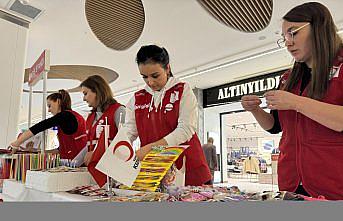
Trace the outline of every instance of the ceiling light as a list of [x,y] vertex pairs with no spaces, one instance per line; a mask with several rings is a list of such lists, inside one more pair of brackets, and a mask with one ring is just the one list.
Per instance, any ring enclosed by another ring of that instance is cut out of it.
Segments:
[[[228,67],[233,65],[237,64],[254,59],[268,55],[276,53],[280,51],[286,50],[286,47],[281,48],[277,47],[268,50],[250,55],[247,56],[242,58],[237,59],[227,62],[217,65],[198,71],[196,67],[195,69],[196,70],[192,73],[185,76],[180,77],[181,80],[197,76],[213,71]],[[343,28],[339,29],[341,30],[338,30],[337,34],[342,34],[343,32]]]
[[233,65],[237,64],[254,59],[267,55],[275,53],[287,49],[285,48],[272,48],[274,49],[270,49],[263,52],[257,53],[247,56],[246,57],[237,59],[227,62],[208,68],[206,68],[200,71],[197,71],[188,75],[180,77],[181,80],[197,76],[213,71],[228,67]]
[[19,2],[23,5],[29,5],[29,0],[19,0]]

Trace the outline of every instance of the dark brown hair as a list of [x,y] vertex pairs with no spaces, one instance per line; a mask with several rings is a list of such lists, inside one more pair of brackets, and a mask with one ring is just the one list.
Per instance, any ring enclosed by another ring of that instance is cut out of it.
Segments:
[[70,110],[71,110],[71,99],[69,93],[65,90],[61,89],[56,93],[50,94],[47,98],[47,100],[51,100],[57,102],[55,101],[60,100],[60,105],[61,111]]
[[[101,112],[103,112],[107,109],[110,104],[114,104],[118,102],[113,98],[113,94],[111,89],[109,85],[101,76],[97,75],[94,75],[89,77],[80,84],[80,87],[86,87],[96,94],[96,106],[100,108]],[[92,112],[93,111],[96,111],[97,108],[93,108]]]
[[[166,70],[169,63],[169,55],[166,49],[162,47],[160,47],[156,45],[146,45],[141,47],[137,53],[136,58],[136,62],[138,65],[143,64],[159,64]],[[171,76],[172,77],[173,75],[170,68],[169,76],[167,77]]]
[[[325,96],[329,84],[330,72],[333,66],[334,59],[342,46],[342,40],[337,33],[337,29],[335,25],[329,10],[323,5],[317,2],[307,2],[292,9],[282,18],[289,22],[309,22],[311,26],[312,61],[312,78],[307,93],[308,97],[319,100]],[[290,75],[286,83],[285,88],[286,91],[291,91],[300,80],[306,67],[304,63],[299,62],[295,62]]]

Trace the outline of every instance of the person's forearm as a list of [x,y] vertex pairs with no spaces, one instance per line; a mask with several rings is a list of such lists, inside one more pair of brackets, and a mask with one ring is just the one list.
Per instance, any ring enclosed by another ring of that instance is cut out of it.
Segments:
[[18,139],[11,144],[14,145],[16,147],[18,147],[24,142],[30,138],[34,135],[30,130],[28,130],[26,131],[20,135]]
[[299,101],[297,102],[295,106],[295,110],[301,113],[311,119],[329,128],[338,132],[342,132],[343,130],[343,107],[341,106],[326,103],[305,97],[299,97]]
[[259,107],[254,111],[252,111],[252,113],[255,118],[259,124],[264,130],[268,130],[272,128],[274,124],[274,118],[271,114],[266,112],[260,107]]

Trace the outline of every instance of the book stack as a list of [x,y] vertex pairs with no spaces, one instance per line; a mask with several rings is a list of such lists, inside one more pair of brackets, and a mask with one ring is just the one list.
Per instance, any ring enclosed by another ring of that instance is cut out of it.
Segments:
[[8,179],[10,174],[9,175],[10,171],[10,167],[11,159],[4,158],[0,157],[0,194],[2,191],[3,181],[4,179]]
[[60,158],[59,154],[55,153],[20,153],[18,154],[13,154],[11,159],[10,168],[9,166],[10,170],[9,178],[12,179],[25,183],[26,177],[26,172],[29,170],[44,170],[56,167],[60,165]]

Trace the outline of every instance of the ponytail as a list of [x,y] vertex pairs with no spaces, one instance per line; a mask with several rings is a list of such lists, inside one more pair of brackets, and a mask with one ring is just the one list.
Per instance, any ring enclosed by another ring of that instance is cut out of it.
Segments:
[[66,90],[62,89],[56,93],[50,94],[47,98],[47,100],[51,100],[56,102],[59,98],[60,101],[61,111],[70,110],[71,110],[71,99],[69,94]]

